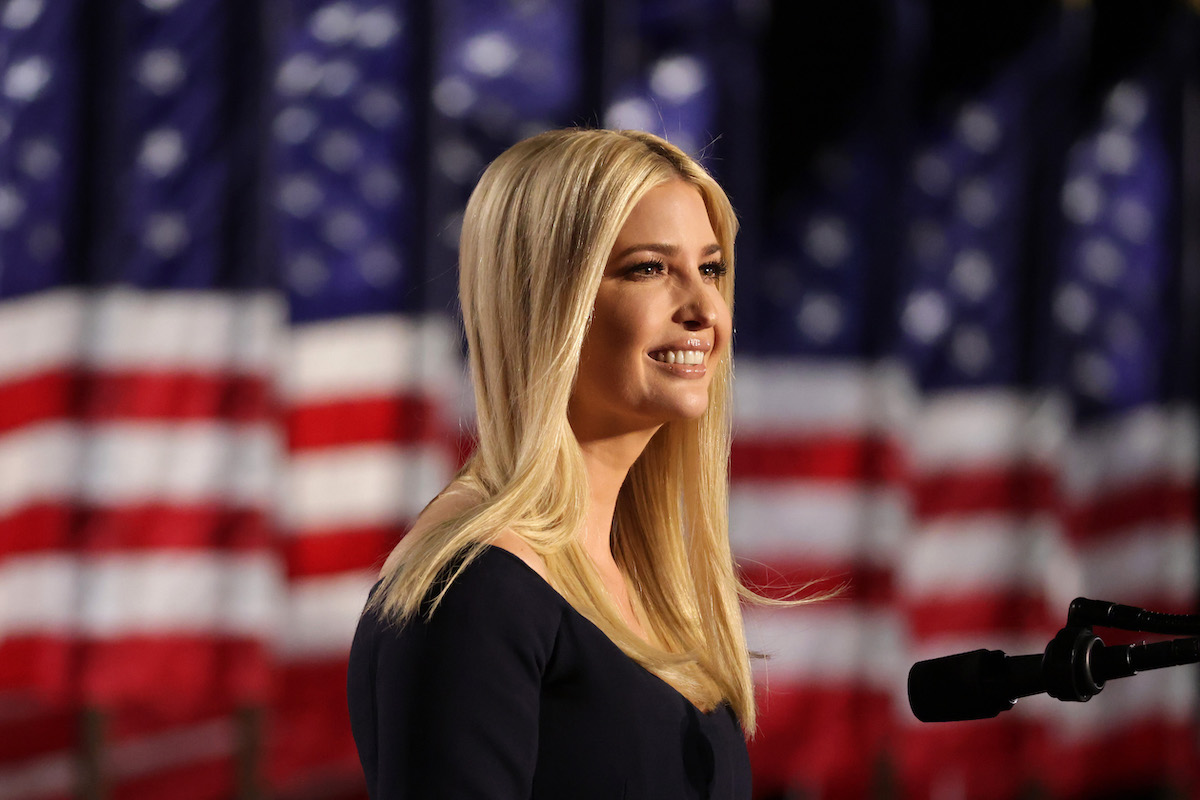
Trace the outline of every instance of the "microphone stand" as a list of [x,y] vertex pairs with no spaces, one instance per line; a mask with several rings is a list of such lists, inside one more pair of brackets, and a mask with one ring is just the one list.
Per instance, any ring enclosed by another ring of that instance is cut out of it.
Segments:
[[[908,693],[913,714],[923,722],[933,722],[991,718],[1011,708],[1018,698],[1044,693],[1063,701],[1086,702],[1101,691],[1108,680],[1131,676],[1140,671],[1200,662],[1200,615],[1173,615],[1079,597],[1070,604],[1066,623],[1041,654],[1009,656],[998,650],[983,649],[916,663],[909,672]],[[1157,643],[1107,647],[1093,631],[1095,625],[1136,632],[1190,636]]]
[[1108,648],[1092,629],[1097,625],[1128,631],[1174,635],[1200,633],[1200,616],[1164,614],[1080,597],[1071,602],[1068,612],[1067,623],[1047,646],[1042,657],[1041,674],[1047,694],[1059,700],[1085,702],[1102,690],[1108,680],[1131,676],[1141,671],[1200,661],[1200,638],[1182,638],[1157,643]]

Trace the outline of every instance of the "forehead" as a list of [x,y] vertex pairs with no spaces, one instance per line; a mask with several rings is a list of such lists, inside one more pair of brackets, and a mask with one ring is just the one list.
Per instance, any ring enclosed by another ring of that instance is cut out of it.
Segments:
[[650,189],[633,207],[620,230],[614,250],[639,242],[654,243],[697,244],[706,246],[716,241],[707,206],[698,188],[678,178],[661,184]]

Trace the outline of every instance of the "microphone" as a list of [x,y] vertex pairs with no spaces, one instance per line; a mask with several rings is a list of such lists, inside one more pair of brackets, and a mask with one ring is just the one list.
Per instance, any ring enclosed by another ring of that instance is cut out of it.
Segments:
[[992,718],[1014,706],[1017,698],[1045,692],[1041,671],[1042,654],[1010,657],[1000,650],[978,650],[919,662],[913,665],[908,676],[908,697],[913,714],[922,722],[959,721]]
[[1101,691],[1107,680],[1131,676],[1140,671],[1200,662],[1200,638],[1177,639],[1155,643],[1108,647],[1086,627],[1063,628],[1041,655],[1007,656],[1003,651],[982,649],[915,663],[908,675],[908,697],[913,714],[922,722],[957,721],[992,718],[1014,706],[1018,698],[1045,693],[1059,700],[1085,702]]

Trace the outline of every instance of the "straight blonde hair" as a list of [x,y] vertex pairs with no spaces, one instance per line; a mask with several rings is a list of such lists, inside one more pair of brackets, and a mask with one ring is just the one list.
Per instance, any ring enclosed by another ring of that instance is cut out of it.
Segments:
[[754,691],[738,596],[756,597],[741,585],[730,550],[727,520],[730,429],[731,353],[720,361],[710,383],[708,410],[697,419],[662,425],[632,467],[616,501],[612,537],[613,556],[629,577],[656,643],[646,643],[628,627],[583,548],[581,533],[589,502],[588,479],[567,412],[593,305],[611,249],[631,210],[649,190],[669,181],[684,180],[700,192],[728,269],[718,288],[732,308],[735,216],[727,196],[711,176],[688,155],[659,137],[643,132],[571,129],[546,132],[517,143],[489,165],[467,203],[460,244],[460,298],[477,410],[478,447],[456,478],[480,496],[468,511],[430,528],[411,548],[397,548],[387,560],[372,605],[386,617],[402,622],[418,614],[427,598],[430,613],[459,572],[504,530],[517,535],[544,559],[550,584],[626,653],[704,710],[728,701],[748,734],[755,728]]

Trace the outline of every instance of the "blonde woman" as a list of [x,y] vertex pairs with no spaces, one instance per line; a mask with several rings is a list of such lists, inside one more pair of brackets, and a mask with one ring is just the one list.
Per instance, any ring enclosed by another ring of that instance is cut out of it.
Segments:
[[350,658],[348,689],[353,730],[372,798],[749,798],[751,785],[745,739],[756,723],[753,690],[738,601],[742,591],[730,552],[726,517],[734,215],[725,193],[695,161],[662,139],[638,131],[564,130],[545,133],[514,145],[486,169],[467,206],[460,247],[460,296],[477,406],[478,449],[456,478],[425,510],[387,560],[357,630]]

